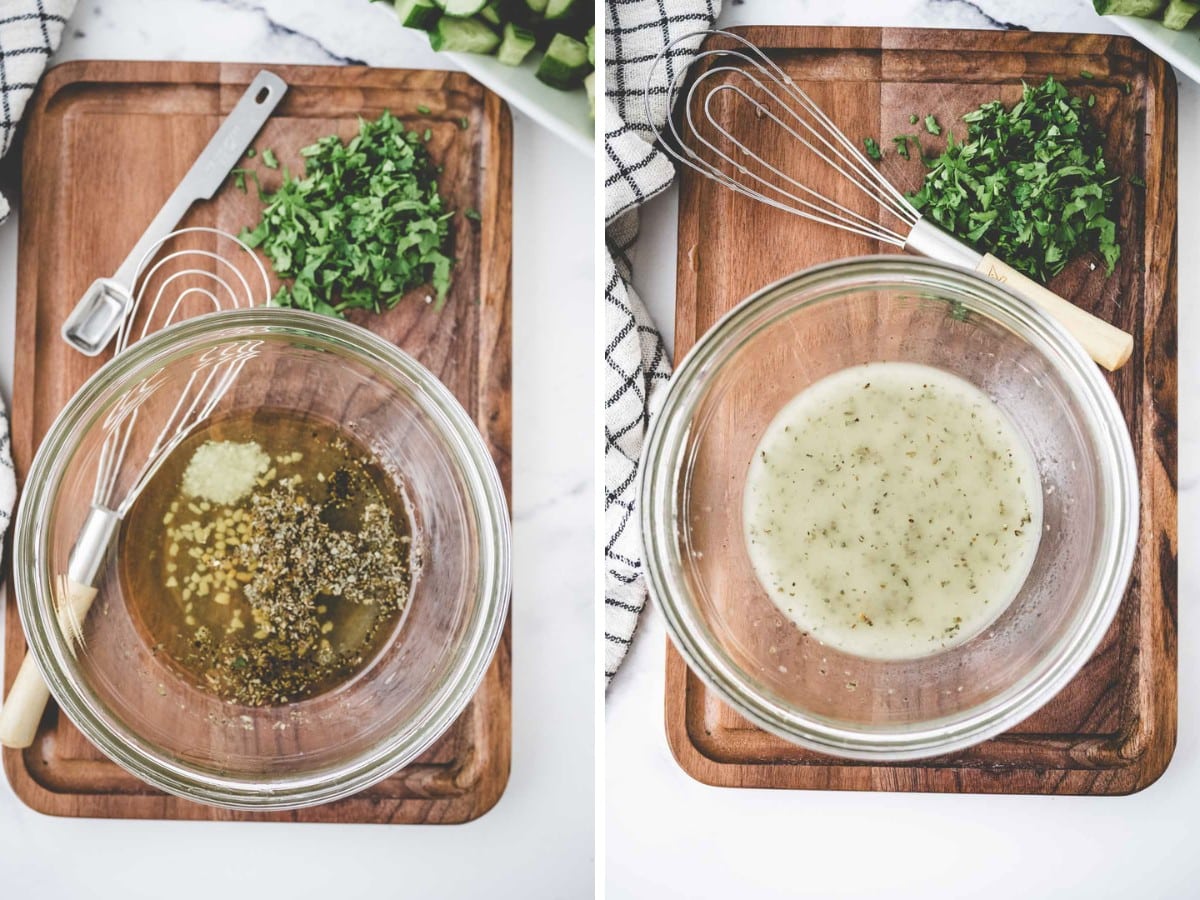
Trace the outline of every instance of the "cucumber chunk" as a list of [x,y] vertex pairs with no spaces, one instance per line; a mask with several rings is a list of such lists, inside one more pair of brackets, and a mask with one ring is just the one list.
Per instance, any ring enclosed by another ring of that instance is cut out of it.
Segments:
[[1163,26],[1173,30],[1183,30],[1200,11],[1200,2],[1192,2],[1192,0],[1170,0],[1168,5],[1163,15]]
[[428,31],[434,27],[441,14],[439,7],[431,0],[397,0],[395,8],[400,21],[403,26]]
[[594,25],[588,29],[585,39],[588,52],[588,61],[594,68],[595,64],[595,30]]
[[467,18],[475,15],[482,11],[486,4],[487,0],[444,0],[443,7],[447,15],[462,18]]
[[1156,17],[1165,5],[1165,0],[1093,0],[1095,10],[1102,15],[1123,15],[1143,17]]
[[590,114],[593,119],[595,118],[595,78],[596,74],[593,70],[584,79],[584,86],[588,97]]
[[500,4],[495,0],[487,4],[479,13],[480,18],[489,24],[497,28],[504,24],[500,12]]
[[548,0],[525,0],[525,4],[529,11],[539,16],[544,15],[548,4]]
[[500,43],[500,38],[487,24],[476,19],[463,19],[447,16],[441,18],[430,33],[430,45],[436,51],[451,51],[487,54],[492,53]]
[[545,16],[547,20],[561,20],[569,17],[574,13],[579,0],[547,0],[545,8]]
[[523,28],[507,23],[504,28],[502,41],[497,52],[497,60],[505,65],[519,66],[536,45],[536,38],[533,33]]
[[554,36],[546,50],[535,76],[553,87],[565,90],[578,86],[589,70],[586,45],[566,35],[559,33]]

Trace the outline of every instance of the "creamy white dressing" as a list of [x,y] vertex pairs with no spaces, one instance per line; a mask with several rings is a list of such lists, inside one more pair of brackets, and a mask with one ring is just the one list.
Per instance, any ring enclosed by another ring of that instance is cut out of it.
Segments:
[[844,652],[869,658],[904,659],[926,655],[968,640],[994,621],[1017,594],[1032,564],[1041,534],[1041,488],[1035,459],[1014,426],[986,395],[959,377],[924,365],[889,362],[852,367],[820,380],[793,399],[768,426],[750,463],[743,498],[744,538],[755,573],[777,607],[813,638]]

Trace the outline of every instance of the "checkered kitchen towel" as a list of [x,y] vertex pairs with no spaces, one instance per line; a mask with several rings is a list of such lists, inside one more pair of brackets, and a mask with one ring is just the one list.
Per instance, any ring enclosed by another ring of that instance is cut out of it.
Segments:
[[652,63],[665,46],[684,35],[710,28],[719,12],[721,0],[607,0],[605,38],[607,99],[605,204],[607,248],[605,300],[605,513],[606,517],[605,654],[606,683],[610,682],[627,651],[647,596],[636,507],[637,471],[648,424],[671,373],[668,351],[631,284],[631,253],[638,231],[638,206],[667,187],[675,174],[670,160],[652,145],[651,123],[661,126],[666,120],[667,81],[690,64],[701,37],[676,44],[656,70],[648,119],[644,93]]
[[[0,0],[0,157],[4,156],[11,147],[19,121],[50,56],[57,48],[67,19],[73,11],[76,0]],[[8,417],[0,400],[0,538],[7,528],[16,496],[16,488],[11,453]],[[8,217],[11,208],[5,197],[0,194],[0,224]]]
[[[63,29],[76,4],[76,0],[0,0],[0,157],[4,156],[11,147],[21,117],[51,54],[57,49]],[[0,224],[7,218],[10,210],[7,200],[0,194]]]

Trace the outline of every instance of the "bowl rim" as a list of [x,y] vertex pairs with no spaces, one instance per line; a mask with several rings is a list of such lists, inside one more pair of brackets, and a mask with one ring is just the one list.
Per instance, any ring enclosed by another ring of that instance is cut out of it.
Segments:
[[[759,727],[793,743],[825,754],[867,761],[907,761],[957,751],[989,739],[1029,717],[1053,697],[1077,674],[1101,642],[1119,607],[1129,580],[1139,533],[1139,481],[1130,435],[1112,390],[1079,343],[1045,312],[999,283],[970,270],[928,259],[882,254],[831,261],[788,275],[754,292],[719,319],[696,342],[676,368],[647,436],[639,470],[639,517],[649,593],[664,616],[669,637],[691,670],[726,702]],[[691,412],[719,365],[721,356],[744,337],[742,329],[755,322],[769,328],[768,314],[823,302],[852,286],[862,291],[897,286],[956,292],[972,312],[982,313],[1037,344],[1040,352],[1052,351],[1093,428],[1095,439],[1113,451],[1097,465],[1114,507],[1104,532],[1087,602],[1072,627],[1042,662],[976,712],[929,721],[903,730],[844,727],[815,715],[805,715],[758,686],[707,637],[707,631],[690,608],[678,550],[676,487],[691,426]]]
[[[136,342],[93,374],[58,413],[35,453],[16,515],[13,545],[13,578],[18,611],[32,656],[59,707],[107,757],[151,785],[179,797],[234,810],[288,810],[347,797],[395,773],[422,753],[448,729],[474,696],[490,664],[504,630],[512,593],[511,526],[507,499],[496,465],[475,423],[446,386],[410,355],[367,329],[346,321],[301,310],[260,307],[207,313],[184,320]],[[293,777],[255,779],[224,776],[183,763],[144,740],[106,710],[101,713],[80,688],[70,649],[59,628],[52,626],[50,575],[43,574],[53,496],[96,404],[106,395],[116,394],[186,351],[233,340],[298,336],[350,356],[408,386],[418,405],[435,423],[455,459],[479,524],[478,573],[479,608],[462,643],[469,649],[413,717],[387,739],[344,762]]]

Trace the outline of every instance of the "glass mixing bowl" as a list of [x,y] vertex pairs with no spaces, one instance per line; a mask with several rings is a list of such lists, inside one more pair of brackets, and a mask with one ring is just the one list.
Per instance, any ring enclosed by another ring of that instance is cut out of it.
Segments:
[[[71,400],[47,433],[31,468],[16,522],[14,564],[17,603],[32,652],[56,701],[83,733],[109,757],[154,786],[187,798],[233,808],[283,809],[329,801],[358,791],[408,764],[446,730],[471,699],[492,658],[506,617],[510,591],[510,532],[505,495],[492,459],[470,417],[436,378],[408,355],[361,328],[333,319],[290,310],[256,309],[211,314],[184,322],[137,343],[98,372]],[[134,409],[137,414],[112,497],[121,500],[154,456],[153,442],[169,425],[186,387],[213,374],[228,381],[204,420],[262,407],[303,412],[325,420],[356,437],[403,486],[422,562],[401,621],[374,660],[350,680],[326,692],[287,705],[251,707],[223,701],[182,677],[155,652],[141,627],[134,600],[124,595],[115,555],[140,549],[113,545],[96,581],[99,590],[77,642],[59,622],[55,593],[90,507],[104,438]]]
[[[680,364],[644,449],[641,512],[648,580],[675,644],[691,668],[736,710],[761,727],[812,750],[864,760],[903,760],[942,754],[982,741],[1025,719],[1057,693],[1090,657],[1113,619],[1129,578],[1138,532],[1137,474],[1128,431],[1111,389],[1077,343],[1058,324],[993,281],[943,264],[889,255],[839,262],[804,271],[757,292],[716,323]],[[879,361],[919,362],[953,373],[983,390],[1006,413],[1035,455],[1041,478],[1044,530],[1031,571],[1011,605],[984,631],[958,646],[921,658],[891,661],[850,656],[807,636],[776,608],[755,577],[742,535],[742,497],[749,461],[766,427],[787,402],[818,379],[850,366]]]

